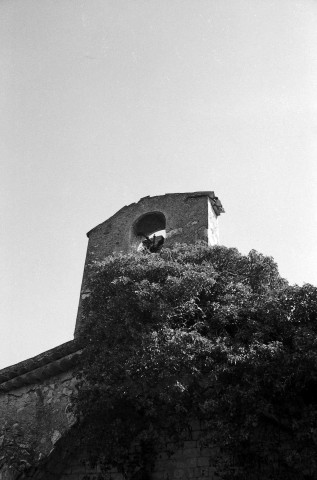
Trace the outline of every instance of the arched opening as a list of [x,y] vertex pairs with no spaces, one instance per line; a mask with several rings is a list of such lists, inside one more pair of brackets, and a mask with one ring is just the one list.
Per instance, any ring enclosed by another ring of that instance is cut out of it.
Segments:
[[134,226],[134,233],[138,236],[146,235],[149,236],[154,233],[166,229],[166,220],[164,214],[160,212],[153,212],[142,215],[135,223]]
[[160,251],[165,240],[166,234],[166,220],[164,214],[160,212],[152,212],[143,215],[136,221],[133,228],[135,235],[139,238],[140,242],[137,249],[138,251],[143,250],[147,250],[152,253]]

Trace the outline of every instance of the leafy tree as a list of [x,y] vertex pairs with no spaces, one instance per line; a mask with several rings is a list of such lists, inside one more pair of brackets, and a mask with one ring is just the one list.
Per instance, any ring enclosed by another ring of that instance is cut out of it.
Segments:
[[106,467],[114,464],[127,474],[135,467],[131,457],[131,445],[135,445],[136,463],[141,460],[149,465],[164,439],[176,445],[189,435],[192,419],[200,419],[202,427],[201,444],[220,446],[218,466],[223,478],[252,479],[317,479],[317,289],[311,285],[291,286],[281,278],[274,260],[253,250],[245,257],[235,249],[216,246],[211,248],[202,243],[191,245],[179,245],[156,254],[136,253],[109,257],[91,266],[90,293],[84,304],[85,327],[81,334],[85,346],[78,372],[78,393],[73,399],[75,411],[81,423],[82,434],[91,450],[91,460],[99,461]]

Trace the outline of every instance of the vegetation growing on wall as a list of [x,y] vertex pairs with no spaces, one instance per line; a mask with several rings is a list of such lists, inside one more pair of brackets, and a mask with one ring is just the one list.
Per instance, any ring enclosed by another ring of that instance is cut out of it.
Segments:
[[5,468],[6,467],[12,475],[12,478],[25,470],[31,466],[37,463],[35,444],[36,435],[34,435],[35,431],[22,431],[18,424],[13,422],[5,421],[1,429],[0,442],[0,469]]
[[[82,425],[82,437],[91,449],[91,459],[102,462],[105,467],[115,465],[127,473],[139,464],[149,468],[162,441],[179,442],[190,435],[190,427],[192,419],[200,419],[202,427],[201,444],[221,446],[218,464],[224,478],[307,479],[317,478],[317,289],[311,285],[291,286],[281,278],[274,260],[252,251],[244,257],[235,249],[198,243],[192,246],[180,245],[157,254],[135,254],[111,256],[104,261],[93,265],[90,286],[91,293],[84,306],[84,314],[87,325],[81,336],[86,344],[78,374],[78,394],[74,401],[74,409]],[[134,465],[131,456],[131,444],[139,454]]]

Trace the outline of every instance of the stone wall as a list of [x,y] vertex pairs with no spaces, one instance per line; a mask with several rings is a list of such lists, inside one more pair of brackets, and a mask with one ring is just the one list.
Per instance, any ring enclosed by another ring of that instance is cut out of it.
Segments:
[[[72,368],[81,352],[76,342],[69,342],[42,354],[0,371],[0,480],[15,479],[17,472],[21,472],[30,465],[47,458],[51,455],[59,441],[70,428],[74,421],[70,408],[70,397],[74,389],[75,381]],[[8,469],[8,465],[13,465],[14,469]]]
[[[76,447],[76,437],[72,436],[74,421],[70,408],[70,397],[75,387],[73,368],[81,352],[77,339],[42,354],[0,371],[0,480],[15,480],[29,478],[36,480],[99,480],[100,476],[98,469],[91,469],[85,459],[85,453]],[[136,250],[142,239],[136,227],[143,215],[150,214],[152,223],[162,226],[162,221],[166,231],[166,247],[179,242],[192,243],[198,240],[204,240],[212,245],[218,243],[218,228],[217,217],[224,211],[220,202],[213,192],[195,192],[191,193],[170,194],[154,197],[144,197],[137,203],[124,207],[109,219],[96,227],[88,233],[89,240],[83,278],[76,332],[81,328],[81,300],[86,294],[86,283],[88,266],[93,260],[100,261],[114,252]],[[198,424],[194,429],[192,435],[177,452],[170,456],[167,448],[158,455],[155,467],[150,476],[150,480],[207,479],[213,480],[217,478],[213,465],[214,451],[200,448],[198,439],[200,430]],[[121,476],[113,470],[110,476],[115,480],[122,480]]]
[[[0,469],[0,480],[17,480],[27,478],[38,480],[124,480],[122,475],[113,468],[107,475],[101,474],[100,469],[89,466],[84,452],[72,445],[72,438],[67,436],[73,424],[73,418],[69,409],[70,397],[75,385],[72,372],[68,371],[35,384],[23,386],[4,394],[0,397],[0,415],[1,421],[0,452],[3,452],[3,446],[7,450],[9,444],[15,444],[14,448],[18,448],[18,462],[13,469],[9,469],[7,460],[0,456],[2,463]],[[215,449],[200,448],[199,439],[200,429],[198,423],[193,429],[190,439],[185,441],[183,447],[171,455],[170,451],[173,445],[167,444],[165,450],[159,453],[153,470],[149,476],[149,480],[178,480],[182,479],[193,480],[214,480],[218,478],[213,463]],[[35,468],[30,468],[31,461],[40,462],[39,466]]]
[[4,394],[0,398],[0,416],[1,420],[0,431],[0,445],[5,451],[17,456],[15,462],[18,469],[26,466],[31,462],[40,460],[51,453],[56,443],[70,427],[74,421],[69,409],[70,397],[74,387],[74,379],[71,372],[65,372],[55,377],[49,378],[40,383],[36,383],[32,385],[26,385]]
[[[124,480],[122,476],[114,469],[105,476],[98,468],[93,468],[88,464],[85,452],[81,449],[77,438],[73,434],[74,419],[70,407],[70,398],[75,386],[75,379],[73,373],[73,366],[81,352],[73,341],[69,343],[7,369],[0,371],[0,380],[5,379],[0,385],[0,480],[20,480],[28,478],[35,480]],[[214,480],[218,479],[213,463],[216,449],[201,448],[199,443],[200,427],[197,421],[182,447],[175,451],[172,444],[166,443],[166,448],[159,452],[153,469],[149,475],[148,480]],[[65,371],[55,372],[60,369],[63,364]],[[143,480],[136,476],[135,480]],[[35,375],[39,380],[34,381]],[[14,468],[8,467],[13,463]],[[61,357],[63,351],[66,355]],[[55,371],[52,375],[47,373]]]
[[[217,453],[217,449],[207,448],[201,448],[199,442],[200,428],[198,422],[192,432],[191,439],[184,442],[183,447],[178,449],[175,453],[171,455],[170,450],[174,446],[171,444],[167,444],[166,449],[158,454],[153,470],[149,473],[148,480],[218,480],[219,478],[214,466],[214,460]],[[59,476],[51,477],[60,480],[124,480],[123,476],[114,469],[103,475],[98,467],[92,468],[85,459],[85,454],[82,452],[77,452],[70,456],[67,461],[56,459],[53,465],[47,467],[46,471],[46,475],[52,475],[57,471],[62,472]],[[142,480],[142,476],[136,474],[134,478],[138,480]]]
[[82,314],[81,305],[82,301],[89,293],[87,286],[89,275],[89,265],[96,261],[101,261],[115,252],[127,253],[137,249],[144,237],[138,235],[135,226],[142,216],[151,213],[165,217],[166,229],[166,240],[164,246],[169,247],[176,243],[185,243],[192,244],[199,240],[205,241],[210,245],[218,244],[218,216],[224,211],[220,201],[213,192],[195,192],[191,193],[168,194],[160,196],[142,198],[139,202],[124,207],[111,217],[87,233],[89,239],[85,263],[75,333],[76,337],[82,328]]

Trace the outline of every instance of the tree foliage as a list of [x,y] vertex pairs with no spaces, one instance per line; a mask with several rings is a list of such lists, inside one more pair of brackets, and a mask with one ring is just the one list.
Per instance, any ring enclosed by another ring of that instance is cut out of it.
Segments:
[[90,293],[84,304],[85,327],[81,334],[85,345],[81,364],[78,368],[78,394],[73,398],[75,411],[81,422],[83,435],[96,461],[125,468],[132,445],[137,445],[143,460],[166,439],[176,444],[190,434],[190,426],[193,419],[200,419],[202,427],[201,444],[220,446],[219,466],[224,478],[306,479],[317,478],[317,289],[311,285],[291,286],[281,278],[274,260],[252,250],[246,257],[235,249],[216,246],[211,248],[202,243],[191,245],[180,245],[157,254],[136,253],[112,256],[91,266]]

